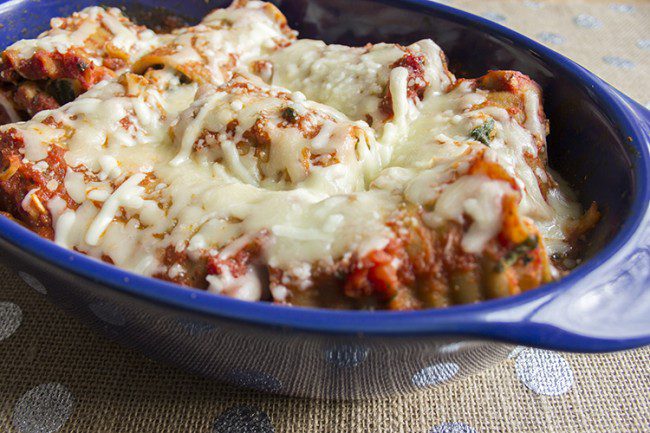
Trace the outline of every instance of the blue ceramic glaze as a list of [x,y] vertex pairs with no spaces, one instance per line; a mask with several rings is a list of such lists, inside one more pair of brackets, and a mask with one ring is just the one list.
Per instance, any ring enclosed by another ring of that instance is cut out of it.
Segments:
[[[0,216],[0,252],[5,263],[29,276],[25,279],[42,292],[45,286],[48,299],[110,336],[155,357],[209,377],[270,392],[325,398],[358,398],[402,392],[440,384],[480,370],[504,358],[515,344],[578,352],[600,352],[634,348],[650,343],[650,112],[571,61],[533,41],[495,23],[449,7],[422,0],[377,1],[313,0],[284,0],[277,3],[301,36],[348,44],[384,41],[407,43],[431,36],[446,52],[457,76],[479,76],[489,69],[517,69],[529,75],[544,88],[546,112],[551,122],[549,161],[577,190],[584,205],[597,201],[604,213],[589,250],[590,258],[563,280],[510,298],[445,309],[408,312],[355,312],[283,307],[265,303],[248,303],[139,276],[57,246]],[[0,45],[36,35],[47,27],[49,19],[98,3],[85,0],[14,0],[0,4]],[[107,1],[100,3],[120,6],[146,24],[153,7],[163,7],[196,21],[213,8],[228,3],[199,0],[144,0],[138,3]]]

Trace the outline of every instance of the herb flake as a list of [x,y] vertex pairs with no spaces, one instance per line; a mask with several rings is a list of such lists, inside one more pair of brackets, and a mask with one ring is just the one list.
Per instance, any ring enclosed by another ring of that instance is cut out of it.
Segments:
[[471,138],[484,144],[488,146],[493,137],[495,133],[494,128],[494,119],[490,118],[481,125],[473,129],[470,134]]
[[528,255],[528,253],[534,250],[538,245],[538,238],[535,236],[530,236],[521,243],[517,245],[504,256],[503,261],[504,266],[511,266],[517,262],[518,260],[522,259],[525,264],[529,263],[531,259]]

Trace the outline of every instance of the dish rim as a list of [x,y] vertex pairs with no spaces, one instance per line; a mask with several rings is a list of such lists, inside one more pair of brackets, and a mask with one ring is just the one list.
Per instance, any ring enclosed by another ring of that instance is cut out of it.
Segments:
[[[243,301],[135,274],[85,255],[63,248],[6,218],[0,218],[0,237],[34,258],[53,265],[73,275],[139,298],[198,313],[251,324],[269,326],[300,331],[344,335],[418,336],[427,335],[464,335],[516,343],[540,344],[547,329],[524,327],[505,334],[501,328],[505,323],[490,321],[489,315],[498,311],[505,311],[542,302],[546,298],[558,296],[581,283],[595,270],[622,257],[624,248],[634,241],[634,236],[641,231],[650,219],[650,193],[648,169],[650,165],[650,126],[632,120],[648,114],[621,94],[586,69],[558,53],[514,31],[489,20],[445,5],[423,0],[395,0],[392,4],[430,13],[437,13],[456,22],[475,25],[493,35],[507,40],[543,59],[554,67],[574,77],[583,85],[591,87],[603,113],[619,128],[624,137],[631,137],[639,154],[632,167],[636,191],[628,216],[615,236],[591,258],[562,279],[518,295],[467,305],[454,306],[444,309],[429,309],[413,311],[346,311],[315,308],[291,307],[264,302]],[[650,334],[637,338],[603,338],[579,336],[574,332],[553,327],[557,341],[543,343],[544,347],[568,350],[595,351],[616,350],[650,343]],[[536,324],[520,319],[507,324]]]

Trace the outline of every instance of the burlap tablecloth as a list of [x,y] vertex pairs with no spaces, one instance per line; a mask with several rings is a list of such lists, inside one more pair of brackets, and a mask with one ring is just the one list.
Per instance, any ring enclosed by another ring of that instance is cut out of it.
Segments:
[[[433,432],[437,433],[564,432],[650,433],[650,348],[607,355],[572,355],[525,349],[514,352],[511,359],[482,374],[438,388],[409,395],[361,402],[326,402],[266,395],[214,383],[165,365],[161,365],[93,333],[54,307],[13,273],[0,266],[0,432],[235,432],[239,433],[306,432]],[[650,0],[615,3],[608,1],[490,1],[448,0],[450,4],[498,21],[545,43],[572,58],[645,105],[650,103]]]

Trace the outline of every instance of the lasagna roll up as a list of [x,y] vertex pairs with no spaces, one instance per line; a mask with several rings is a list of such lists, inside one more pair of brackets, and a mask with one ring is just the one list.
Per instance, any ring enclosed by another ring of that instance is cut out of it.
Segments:
[[381,147],[374,138],[373,132],[365,124],[351,121],[344,115],[333,108],[309,101],[300,92],[292,93],[283,89],[249,81],[239,77],[203,96],[181,115],[173,131],[179,154],[170,163],[178,165],[190,157],[217,163],[230,175],[245,183],[272,190],[284,190],[302,187],[318,189],[332,193],[344,193],[363,190],[367,182],[378,170],[381,163]]
[[465,113],[470,120],[470,138],[494,150],[496,161],[515,179],[522,192],[522,199],[519,205],[520,214],[531,219],[542,232],[550,254],[557,257],[556,263],[559,269],[564,268],[559,259],[568,255],[574,255],[577,250],[576,240],[593,227],[601,217],[595,202],[583,213],[570,190],[561,183],[561,179],[548,168],[546,136],[550,127],[543,110],[541,88],[529,77],[517,71],[497,70],[475,79],[459,80],[451,91],[461,86],[482,97],[468,107]]
[[123,15],[119,9],[111,8],[89,7],[66,18],[55,18],[51,20],[51,28],[34,39],[21,40],[8,47],[2,54],[0,73],[5,98],[10,104],[3,104],[9,120],[16,121],[14,113],[24,113],[22,117],[30,117],[41,110],[55,108],[72,100],[98,82],[124,71],[141,55],[161,43],[161,37],[145,27],[136,25]]
[[[166,120],[189,105],[197,88],[194,84],[180,85],[177,77],[166,71],[152,71],[144,76],[127,73],[114,81],[103,81],[71,103],[57,109],[39,113],[30,120],[0,127],[1,161],[4,170],[0,176],[0,188],[3,208],[24,225],[62,245],[102,257],[115,264],[123,265],[117,255],[96,248],[98,240],[116,213],[125,211],[109,206],[114,214],[101,216],[102,204],[133,175],[142,181],[152,164],[164,157],[162,145],[168,141]],[[150,184],[154,178],[148,174]],[[124,214],[128,219],[132,213]]]
[[256,71],[269,82],[303,92],[310,99],[333,106],[354,120],[363,120],[378,130],[384,123],[392,122],[403,126],[412,116],[415,108],[423,98],[426,90],[442,91],[453,81],[453,75],[448,71],[443,53],[433,41],[426,39],[405,47],[395,44],[369,44],[363,47],[351,47],[339,45],[326,45],[323,41],[309,40],[300,40],[270,56],[269,60],[262,60],[257,63]]
[[235,68],[247,68],[247,62],[256,57],[267,55],[280,47],[288,45],[296,36],[296,32],[290,29],[283,14],[273,4],[264,2],[243,0],[236,1],[227,8],[215,10],[209,14],[196,26],[183,28],[172,32],[172,40],[138,60],[133,68],[134,73],[142,73],[151,67],[166,66],[171,67],[189,79],[201,83],[222,84],[230,79]]
[[[433,191],[421,192],[428,200],[419,204],[401,203],[384,222],[392,235],[378,243],[379,248],[359,248],[333,262],[325,261],[303,265],[303,270],[271,268],[271,293],[282,292],[282,301],[294,305],[363,309],[391,309],[395,310],[443,307],[513,295],[552,280],[552,267],[542,236],[531,220],[521,215],[518,209],[522,194],[516,183],[503,168],[481,153],[467,163],[467,168]],[[311,275],[307,282],[300,276]]]

